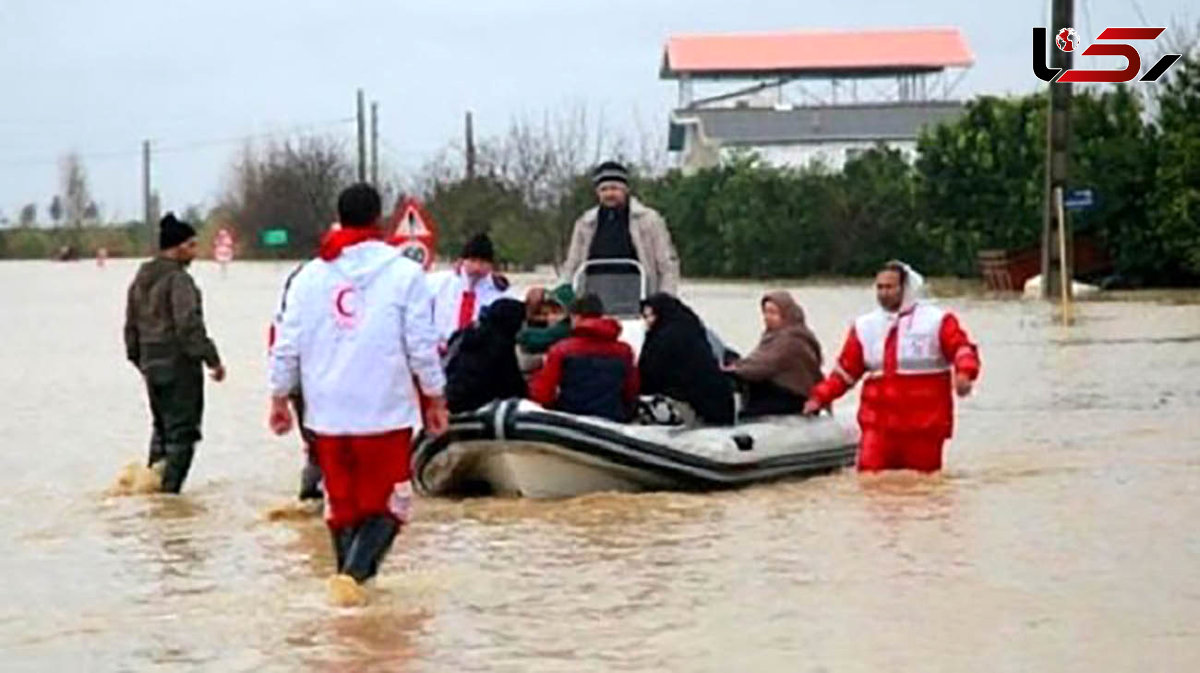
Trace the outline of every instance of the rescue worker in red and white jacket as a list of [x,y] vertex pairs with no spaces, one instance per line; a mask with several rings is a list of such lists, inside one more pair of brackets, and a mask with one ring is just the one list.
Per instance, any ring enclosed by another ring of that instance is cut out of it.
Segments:
[[879,309],[859,317],[850,330],[834,370],[825,380],[813,387],[803,411],[811,415],[828,406],[865,377],[858,418],[862,433],[858,462],[859,471],[906,469],[928,472],[941,470],[944,441],[952,435],[953,419],[952,388],[961,398],[970,394],[981,369],[977,350],[953,314],[921,299],[924,278],[903,262],[888,262],[877,275],[875,283]]
[[[342,228],[323,239],[319,258],[303,266],[288,286],[271,353],[270,373],[271,407],[269,425],[278,435],[289,431],[294,421],[287,399],[296,389],[302,389],[305,401],[303,425],[314,434],[314,448],[325,482],[326,518],[333,540],[338,574],[330,579],[330,595],[337,604],[357,604],[366,599],[360,585],[374,575],[401,527],[409,521],[411,504],[410,451],[415,432],[423,426],[427,433],[440,434],[447,424],[444,384],[430,310],[432,302],[422,268],[383,241],[379,225],[381,198],[373,187],[362,183],[346,189],[337,200]],[[426,405],[419,402],[419,392],[428,397]]]
[[429,274],[428,284],[433,297],[433,318],[443,353],[452,335],[478,319],[482,309],[501,298],[510,297],[508,279],[494,271],[495,253],[492,241],[485,233],[479,233],[467,241],[453,269]]

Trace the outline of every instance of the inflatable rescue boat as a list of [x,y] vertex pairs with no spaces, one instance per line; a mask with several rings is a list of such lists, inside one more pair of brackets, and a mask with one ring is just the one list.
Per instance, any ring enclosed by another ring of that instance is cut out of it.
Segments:
[[[569,497],[603,491],[708,490],[740,487],[764,481],[820,475],[854,464],[859,432],[827,415],[810,418],[797,415],[757,418],[729,427],[700,427],[624,424],[547,410],[530,401],[513,399],[492,403],[477,410],[452,416],[448,431],[437,437],[421,435],[413,452],[413,479],[418,491],[426,495],[460,497],[478,495],[520,496],[538,498]],[[586,263],[575,279],[576,291],[600,293],[609,314],[622,318],[623,337],[637,352],[644,336],[639,304],[647,289],[639,264],[625,260],[600,260]],[[586,275],[596,265],[636,267],[632,275]]]
[[549,411],[527,400],[506,400],[452,418],[448,432],[438,437],[422,436],[415,448],[413,459],[414,483],[422,494],[457,497],[486,495],[558,498],[607,491],[631,492],[655,490],[710,490],[732,488],[770,480],[815,476],[853,465],[858,441],[857,432],[829,416],[810,418],[798,416],[767,417],[729,427],[681,427],[625,424]]

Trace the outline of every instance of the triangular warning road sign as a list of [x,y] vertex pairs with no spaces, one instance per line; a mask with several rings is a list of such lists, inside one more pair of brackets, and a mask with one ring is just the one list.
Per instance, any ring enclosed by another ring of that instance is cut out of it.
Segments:
[[399,216],[394,219],[395,227],[393,236],[397,238],[407,238],[428,237],[434,235],[433,223],[419,201],[411,197],[404,199],[399,208]]

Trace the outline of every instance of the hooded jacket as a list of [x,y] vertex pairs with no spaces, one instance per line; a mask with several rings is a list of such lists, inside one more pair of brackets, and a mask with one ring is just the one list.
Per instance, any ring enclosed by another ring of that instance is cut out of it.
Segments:
[[200,292],[182,262],[162,257],[157,257],[142,264],[128,290],[124,334],[127,359],[151,379],[170,379],[178,366],[199,367],[202,362],[213,368],[221,363],[216,347],[205,330]]
[[269,379],[272,395],[284,396],[301,386],[306,400],[305,426],[322,435],[366,435],[417,427],[421,424],[419,401],[413,382],[414,374],[425,395],[442,396],[445,383],[440,365],[431,313],[432,299],[421,267],[394,248],[378,240],[348,241],[342,246],[323,247],[321,257],[305,265],[292,280],[286,292],[271,354]]
[[812,386],[821,380],[822,355],[819,341],[807,326],[803,310],[787,291],[774,291],[763,296],[762,303],[769,301],[781,309],[784,325],[777,329],[764,331],[759,343],[750,354],[733,365],[734,371],[740,379],[755,382],[770,382],[783,389],[805,397]]
[[526,382],[518,366],[515,337],[524,320],[525,310],[522,302],[505,298],[493,303],[483,311],[479,322],[455,334],[449,345],[450,356],[446,371],[447,379],[446,393],[449,410],[456,413],[474,410],[494,400],[527,397]]
[[631,346],[618,340],[621,330],[620,323],[609,317],[577,318],[571,336],[552,347],[547,354],[545,365],[535,376],[530,385],[530,397],[542,406],[573,414],[599,417],[618,422],[628,421],[636,403],[639,387],[639,377]]
[[709,341],[707,331],[698,316],[678,299],[661,292],[646,299],[641,306],[651,308],[656,316],[655,323],[647,331],[638,362],[642,394],[661,394],[690,405],[706,424],[727,425],[734,423],[735,409],[732,383],[720,370]]

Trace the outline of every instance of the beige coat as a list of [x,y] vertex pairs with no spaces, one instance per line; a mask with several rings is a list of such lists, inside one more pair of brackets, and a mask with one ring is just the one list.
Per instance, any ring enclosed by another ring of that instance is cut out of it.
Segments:
[[[630,199],[630,233],[638,258],[645,271],[647,286],[647,296],[660,292],[677,295],[680,276],[679,260],[665,221],[659,213],[643,204],[635,198]],[[576,221],[563,271],[563,280],[572,281],[575,273],[588,258],[589,250],[597,228],[599,206],[587,211]]]

